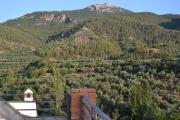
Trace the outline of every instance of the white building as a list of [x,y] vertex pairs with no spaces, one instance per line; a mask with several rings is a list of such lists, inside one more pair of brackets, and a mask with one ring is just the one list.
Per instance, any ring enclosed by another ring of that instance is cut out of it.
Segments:
[[32,101],[30,102],[34,101],[33,96],[33,91],[31,89],[27,89],[24,93],[24,101]]
[[[34,102],[33,94],[32,90],[28,89],[24,92],[24,101],[10,101],[9,104],[23,115],[25,115],[31,117],[37,117],[37,108],[35,100]],[[0,117],[0,120],[2,120],[4,119]]]

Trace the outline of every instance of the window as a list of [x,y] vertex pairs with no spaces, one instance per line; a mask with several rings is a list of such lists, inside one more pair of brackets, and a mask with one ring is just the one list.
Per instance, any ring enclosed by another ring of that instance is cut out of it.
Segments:
[[31,94],[29,92],[27,95],[27,98],[30,98],[31,96]]

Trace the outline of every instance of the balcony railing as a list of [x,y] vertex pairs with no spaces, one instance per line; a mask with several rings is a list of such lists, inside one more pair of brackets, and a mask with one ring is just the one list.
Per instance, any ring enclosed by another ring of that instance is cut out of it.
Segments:
[[99,119],[106,120],[111,120],[108,116],[99,109],[87,96],[83,96],[82,99],[83,109],[84,107],[83,112],[83,119],[86,120],[95,120]]

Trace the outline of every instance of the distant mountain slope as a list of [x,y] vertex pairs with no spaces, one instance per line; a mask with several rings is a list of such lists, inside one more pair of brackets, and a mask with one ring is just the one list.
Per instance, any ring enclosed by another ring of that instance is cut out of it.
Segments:
[[37,47],[36,43],[35,38],[34,38],[30,35],[26,33],[16,29],[12,28],[2,25],[0,25],[0,53],[2,53],[6,51],[17,49],[30,49],[35,47],[36,45]]
[[163,55],[169,55],[167,54],[174,56],[180,55],[180,32],[171,30],[168,30],[163,28],[158,25],[154,24],[149,24],[145,22],[143,22],[134,18],[125,16],[105,16],[101,17],[98,17],[90,20],[86,22],[80,26],[73,27],[64,31],[49,37],[48,42],[55,41],[60,41],[64,39],[71,39],[71,43],[74,44],[74,42],[80,44],[84,43],[84,45],[88,46],[87,42],[88,43],[94,41],[99,40],[99,39],[103,41],[106,40],[113,41],[111,42],[116,41],[116,42],[124,53],[124,55],[133,54],[138,54],[141,56],[150,54],[158,56]]
[[65,23],[75,23],[81,21],[83,21],[89,19],[93,17],[109,15],[121,15],[131,13],[131,11],[126,10],[122,8],[113,6],[108,4],[94,4],[96,5],[92,5],[83,9],[78,10],[66,11],[53,11],[49,12],[45,11],[40,12],[36,12],[22,16],[22,17],[13,20],[9,20],[6,22],[4,24],[9,26],[18,28],[23,29],[35,28],[46,27],[60,24]]
[[5,22],[5,24],[11,26],[21,28],[28,28],[34,26],[38,27],[38,26],[55,23],[69,23],[70,21],[73,22],[85,20],[96,16],[107,15],[107,14],[116,15],[116,14],[119,15],[125,14],[132,13],[131,11],[118,7],[107,4],[94,4],[96,5],[92,5],[83,9],[78,10],[66,11],[55,11],[47,12],[49,11],[36,12],[28,14],[16,19]]
[[15,20],[10,20],[3,24],[5,25],[16,28],[26,31],[42,41],[45,41],[48,37],[49,36],[55,33],[60,31],[64,31],[66,29],[70,28],[76,24],[77,24],[89,18],[97,16],[96,15],[96,14],[87,10],[74,10],[76,11],[59,12],[53,11],[55,12],[37,12],[30,14],[28,14]]
[[163,15],[167,18],[170,18],[171,20],[167,22],[161,23],[160,25],[165,27],[166,28],[171,29],[180,30],[180,15],[174,15],[168,14],[170,15]]
[[164,16],[163,16],[148,12],[140,12],[142,13],[138,13],[130,14],[129,16],[135,19],[139,20],[143,22],[155,24],[158,24],[170,21],[172,19]]
[[50,24],[54,24],[67,23],[81,21],[86,20],[93,17],[105,15],[111,14],[112,15],[117,15],[130,13],[131,12],[122,8],[121,8],[106,4],[94,4],[96,5],[92,5],[83,9],[78,10],[66,11],[57,12],[59,11],[46,12],[48,11],[41,12],[37,12],[29,14],[26,15],[21,17],[14,20],[10,20],[4,23],[6,24],[6,25],[24,29],[34,27],[44,26]]
[[[119,51],[118,59],[120,55],[128,57],[129,56],[139,56],[146,59],[146,56],[155,56],[159,57],[168,55],[173,56],[178,56],[180,52],[180,30],[179,32],[180,25],[179,21],[180,15],[157,15],[153,13],[149,13],[145,12],[141,13],[134,13],[128,10],[118,7],[107,4],[95,4],[80,10],[67,11],[37,12],[28,14],[14,20],[10,20],[4,23],[4,25],[16,28],[25,32],[29,34],[38,40],[39,44],[44,45],[44,49],[49,48],[48,45],[57,41],[59,42],[66,41],[65,43],[66,45],[57,49],[61,49],[61,52],[67,50],[68,52],[70,48],[75,48],[75,50],[79,49],[80,53],[77,53],[76,56],[84,55],[88,52],[81,53],[84,51],[90,51],[96,47],[102,53],[107,57],[107,54],[111,54],[113,50],[109,51],[105,53],[104,50],[109,46],[113,46],[115,47],[114,51]],[[97,44],[102,44],[103,47],[102,49],[97,47]],[[103,43],[106,40],[108,44]],[[90,46],[91,48],[85,49]],[[52,49],[55,46],[51,46]],[[81,48],[85,48],[83,49],[80,51]],[[98,42],[103,41],[102,43]]]
[[42,40],[43,40],[47,37],[53,33],[61,31],[81,22],[98,16],[113,15],[125,15],[131,13],[131,11],[126,10],[122,8],[117,7],[107,4],[94,4],[96,5],[92,5],[83,9],[78,10],[66,11],[53,11],[49,12],[45,11],[40,12],[36,12],[22,16],[22,17],[16,19],[10,20],[9,20],[3,24],[5,25],[17,28],[29,32],[27,33],[32,33],[34,36],[39,38]]
[[166,14],[168,15],[159,15],[152,13],[147,12],[144,12],[140,13],[135,13],[128,15],[133,18],[134,18],[143,22],[154,24],[160,25],[161,26],[167,29],[169,29],[180,30],[180,15]]
[[130,17],[99,17],[101,18],[94,19],[87,24],[87,27],[91,29],[93,31],[98,35],[103,37],[107,37],[119,41],[121,48],[128,49],[126,48],[137,47],[146,47],[162,49],[162,51],[165,51],[170,48],[173,50],[177,50],[176,54],[177,53],[180,52],[180,32],[176,31],[173,31],[165,29],[162,28],[157,25],[155,25],[144,23]]

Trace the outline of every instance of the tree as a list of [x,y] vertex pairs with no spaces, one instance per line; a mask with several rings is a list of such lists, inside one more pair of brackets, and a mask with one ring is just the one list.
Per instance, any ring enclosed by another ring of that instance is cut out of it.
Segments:
[[64,115],[64,112],[60,110],[62,106],[62,101],[64,98],[64,87],[62,79],[61,81],[61,77],[60,73],[59,73],[54,70],[53,72],[53,76],[51,78],[53,84],[51,85],[53,85],[52,90],[51,90],[54,95],[55,95],[55,99],[56,103],[55,104],[55,108],[58,109],[54,112],[57,114]]
[[155,120],[155,119],[157,120],[161,118],[160,115],[160,110],[157,105],[153,100],[153,98],[152,91],[148,82],[144,80],[143,80],[139,83],[133,83],[131,84],[130,97],[130,103],[132,112],[132,116],[133,120]]
[[[7,93],[10,92],[12,93],[14,90],[13,91],[14,85],[16,78],[14,71],[10,68],[9,68],[7,72],[6,81],[3,85],[4,90],[3,91]],[[10,88],[10,89],[9,90],[9,88]]]

